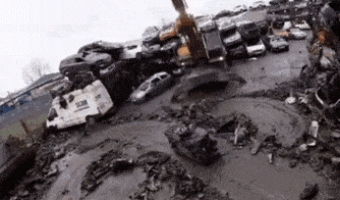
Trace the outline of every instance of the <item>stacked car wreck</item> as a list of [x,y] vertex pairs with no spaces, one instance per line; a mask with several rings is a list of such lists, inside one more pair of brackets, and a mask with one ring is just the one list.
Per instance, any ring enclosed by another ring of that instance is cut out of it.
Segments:
[[[339,30],[340,25],[337,14],[340,10],[340,5],[338,1],[333,1],[322,7],[318,16],[318,21],[315,21],[313,25],[314,29],[314,36],[310,42],[309,49],[311,66],[304,68],[301,75],[305,80],[306,87],[312,87],[306,91],[306,96],[301,99],[307,103],[307,104],[318,110],[318,114],[329,124],[332,126],[339,126],[339,108],[340,90],[339,85],[340,81],[339,72]],[[315,80],[312,83],[311,80]]]

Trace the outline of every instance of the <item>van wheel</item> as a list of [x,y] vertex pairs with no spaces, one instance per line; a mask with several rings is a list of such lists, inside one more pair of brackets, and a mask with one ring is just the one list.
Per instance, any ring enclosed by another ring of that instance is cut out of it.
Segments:
[[96,122],[96,121],[95,117],[89,116],[87,117],[86,118],[86,124],[90,126],[94,126]]
[[96,123],[96,121],[95,117],[91,116],[87,116],[86,119],[85,131],[86,130],[92,130],[94,127]]

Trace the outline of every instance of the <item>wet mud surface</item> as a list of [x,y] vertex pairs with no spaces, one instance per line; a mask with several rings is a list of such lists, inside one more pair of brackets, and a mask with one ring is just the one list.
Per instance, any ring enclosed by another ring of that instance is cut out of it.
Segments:
[[[278,200],[295,199],[340,199],[339,188],[339,147],[340,135],[324,124],[320,124],[320,139],[315,146],[304,146],[308,141],[307,133],[312,117],[308,109],[296,104],[289,105],[284,102],[286,98],[305,88],[296,80],[307,58],[307,52],[304,41],[295,41],[290,44],[290,51],[280,54],[268,53],[265,57],[236,61],[230,72],[241,77],[243,81],[230,81],[193,88],[181,102],[170,103],[176,88],[171,88],[160,95],[142,104],[125,103],[114,116],[98,123],[89,130],[79,127],[69,130],[52,133],[41,146],[36,156],[34,165],[18,183],[5,195],[4,199],[130,199],[232,199],[239,200],[268,199]],[[219,156],[207,165],[201,163],[173,147],[176,142],[195,145],[203,141],[203,145],[198,145],[201,151],[208,151],[204,146],[208,143],[217,148]],[[190,130],[189,138],[186,131],[176,133],[181,136],[171,141],[166,133],[172,128],[184,127]]]

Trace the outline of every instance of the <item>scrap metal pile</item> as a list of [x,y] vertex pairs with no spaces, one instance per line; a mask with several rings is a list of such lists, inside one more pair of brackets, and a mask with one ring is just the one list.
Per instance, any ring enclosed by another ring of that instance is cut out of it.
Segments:
[[338,126],[340,117],[339,113],[340,103],[340,62],[340,44],[339,40],[340,34],[340,23],[339,18],[340,2],[335,0],[324,5],[321,9],[318,16],[318,20],[313,23],[313,37],[308,47],[311,66],[303,68],[301,73],[301,77],[304,81],[305,85],[308,89],[305,91],[305,95],[300,99],[310,107],[330,125],[333,126]]

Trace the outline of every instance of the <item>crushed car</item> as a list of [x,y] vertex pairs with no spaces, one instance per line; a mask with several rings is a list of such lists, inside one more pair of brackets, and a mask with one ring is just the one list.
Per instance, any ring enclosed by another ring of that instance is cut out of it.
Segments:
[[256,1],[252,4],[253,5],[248,8],[251,10],[260,10],[266,8],[266,5],[264,1]]
[[272,27],[276,29],[282,29],[285,23],[284,19],[279,17],[277,18],[275,18],[272,23]]
[[110,54],[113,58],[114,59],[118,59],[120,54],[121,53],[122,53],[124,47],[122,44],[118,43],[107,42],[105,41],[99,40],[83,46],[80,48],[79,49],[77,53],[81,53],[90,51],[100,53],[105,53]]
[[149,26],[151,27],[146,28],[142,35],[142,53],[143,57],[145,57],[149,58],[155,56],[153,55],[159,51],[160,51],[161,45],[160,36],[159,38],[160,31],[158,27],[154,26]]
[[113,63],[113,59],[112,58],[109,54],[105,53],[100,53],[89,51],[83,51],[82,53],[78,53],[67,57],[60,62],[59,70],[62,75],[66,76],[71,80],[74,78],[75,74],[76,74],[83,71],[90,71],[92,72],[94,76],[99,77],[100,75],[100,70],[105,68],[109,66]]
[[311,30],[311,28],[308,23],[304,20],[297,20],[293,22],[293,24],[295,27],[300,29],[301,30]]
[[199,30],[200,30],[203,42],[209,62],[224,61],[225,59],[226,53],[227,53],[225,49],[222,41],[220,35],[220,33],[216,24],[214,20],[209,20],[205,22],[201,24],[200,23]]
[[247,53],[249,57],[258,56],[264,56],[266,53],[266,48],[262,40],[260,40],[262,39],[258,40],[258,42],[254,43],[246,43],[246,47]]
[[229,19],[230,20],[224,20],[219,26],[220,35],[224,45],[227,49],[233,47],[240,45],[243,41],[241,36],[239,32],[236,31],[236,23],[233,21]]
[[235,7],[234,8],[233,10],[234,14],[237,14],[235,15],[248,11],[248,9],[246,5],[239,5]]
[[307,33],[306,33],[302,31],[298,28],[291,28],[287,30],[289,34],[289,39],[296,40],[302,40],[307,38]]
[[244,41],[248,42],[254,40],[258,40],[260,37],[260,31],[258,27],[257,27],[255,23],[256,22],[250,21],[244,20],[246,21],[236,22],[237,30],[241,35]]
[[238,46],[230,49],[228,50],[229,56],[230,58],[235,60],[238,59],[246,58],[248,56],[246,46],[245,48],[245,44],[242,44]]
[[229,10],[223,10],[221,11],[214,16],[213,19],[214,20],[216,20],[223,17],[228,17],[232,16],[233,12]]
[[103,116],[114,109],[114,104],[110,97],[110,95],[100,80],[97,80],[82,89],[75,90],[63,95],[59,95],[52,101],[52,105],[50,109],[48,114],[48,118],[46,121],[46,127],[52,129],[63,129],[74,126],[84,124],[88,122],[92,122]]
[[129,100],[134,103],[140,103],[145,101],[149,98],[156,95],[161,93],[162,92],[167,88],[171,86],[172,82],[172,76],[168,73],[164,71],[155,74],[149,78],[144,82],[134,91],[132,93],[130,96]]
[[269,35],[262,38],[262,39],[267,50],[274,52],[290,51],[289,50],[289,44],[284,38],[277,36],[273,35]]

